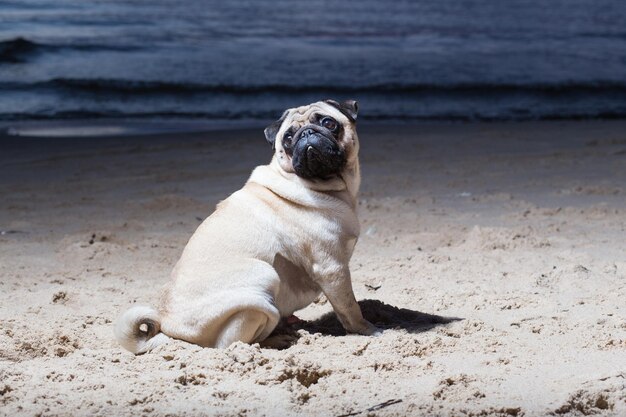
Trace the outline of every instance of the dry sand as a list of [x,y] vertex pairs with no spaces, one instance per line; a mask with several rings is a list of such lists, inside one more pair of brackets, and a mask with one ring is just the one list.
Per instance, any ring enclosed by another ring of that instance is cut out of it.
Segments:
[[112,339],[112,321],[133,302],[152,303],[192,232],[220,200],[241,186],[254,166],[269,161],[270,152],[260,130],[145,137],[46,141],[22,138],[3,142],[0,157],[0,274],[0,415],[130,415],[353,416],[457,415],[461,416],[626,415],[626,121],[435,125],[361,126],[363,182],[360,203],[362,234],[351,263],[356,294],[370,320],[386,329],[381,337],[344,336],[323,298],[300,313],[299,341],[282,352],[238,343],[225,350],[206,349],[176,341],[136,358],[123,350]]

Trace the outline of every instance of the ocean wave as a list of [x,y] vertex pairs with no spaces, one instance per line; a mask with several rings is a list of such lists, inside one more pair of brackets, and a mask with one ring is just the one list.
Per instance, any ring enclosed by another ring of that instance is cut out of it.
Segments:
[[[275,110],[254,112],[248,111],[235,113],[226,111],[208,112],[149,112],[95,111],[84,110],[34,113],[0,113],[0,121],[73,120],[100,119],[150,119],[165,120],[163,119],[232,121],[245,120],[274,120],[279,112]],[[558,111],[530,114],[523,112],[503,112],[499,114],[465,113],[409,114],[387,114],[381,113],[359,116],[363,120],[373,122],[407,122],[416,121],[477,122],[548,120],[611,120],[626,119],[626,108],[613,110],[601,111],[574,111],[568,112]]]
[[24,38],[19,37],[5,41],[0,41],[0,63],[20,63],[25,62],[27,56],[37,51],[39,45]]
[[[306,85],[272,84],[246,85],[103,79],[57,78],[39,82],[0,82],[0,120],[33,120],[119,118],[175,118],[221,120],[269,120],[279,115],[286,106],[327,98],[357,98],[367,110],[363,118],[371,120],[434,120],[467,121],[569,119],[626,119],[626,82],[611,82],[607,81],[530,84],[501,83],[431,84],[416,83],[352,85]],[[9,102],[26,103],[17,109]]]
[[140,47],[128,45],[112,45],[89,43],[54,44],[37,42],[23,37],[18,37],[8,40],[0,41],[0,63],[15,64],[26,63],[29,58],[37,54],[48,52],[56,52],[65,50],[86,51],[132,51],[141,49]]
[[405,83],[394,83],[359,85],[313,85],[265,84],[255,85],[184,83],[161,81],[150,81],[111,79],[94,79],[56,78],[50,80],[30,83],[12,82],[0,82],[0,90],[33,91],[44,89],[55,89],[60,91],[105,93],[162,94],[178,94],[217,93],[243,95],[272,94],[276,95],[283,94],[295,95],[302,94],[336,93],[341,94],[407,94],[420,93],[443,94],[499,94],[506,95],[518,93],[555,95],[564,94],[599,94],[626,93],[626,82],[606,81],[521,84],[513,83],[453,83],[443,84]]
[[39,120],[67,120],[90,119],[151,119],[158,118],[224,120],[258,120],[271,119],[275,118],[277,111],[260,111],[256,112],[248,111],[239,112],[219,111],[212,112],[176,111],[168,111],[164,112],[158,111],[133,112],[113,111],[70,110],[70,111],[37,112],[35,113],[0,113],[0,121]]

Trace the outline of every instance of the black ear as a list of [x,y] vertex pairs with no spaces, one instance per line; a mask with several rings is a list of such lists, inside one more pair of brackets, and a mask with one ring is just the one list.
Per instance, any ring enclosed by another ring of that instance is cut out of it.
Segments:
[[325,102],[335,107],[345,115],[353,122],[355,122],[357,118],[358,110],[358,102],[354,100],[346,100],[341,103],[334,100],[325,100]]
[[274,149],[276,136],[289,111],[285,111],[279,120],[275,121],[264,129],[264,132],[266,139],[272,146]]

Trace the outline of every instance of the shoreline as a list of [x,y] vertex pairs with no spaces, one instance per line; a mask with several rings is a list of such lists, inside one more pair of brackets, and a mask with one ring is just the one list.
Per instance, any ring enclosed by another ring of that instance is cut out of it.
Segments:
[[[239,131],[261,129],[274,121],[274,119],[263,120],[259,119],[234,119],[156,118],[97,118],[93,119],[22,120],[16,121],[0,121],[0,139],[4,140],[12,138],[40,138],[57,139],[80,138],[98,138],[153,136],[188,134],[198,134],[219,131]],[[491,120],[447,119],[369,119],[359,120],[359,127],[399,127],[422,126],[488,125],[574,123],[620,123],[626,121],[624,117],[582,117],[580,118],[567,118]]]

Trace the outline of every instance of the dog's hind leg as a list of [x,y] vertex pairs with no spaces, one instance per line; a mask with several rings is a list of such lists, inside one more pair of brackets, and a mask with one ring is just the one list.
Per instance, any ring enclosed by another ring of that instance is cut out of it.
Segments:
[[172,287],[164,304],[161,328],[163,332],[173,338],[179,339],[205,347],[224,348],[237,341],[248,343],[260,342],[269,336],[279,322],[280,314],[274,302],[279,289],[279,277],[271,265],[257,260],[242,260],[234,271],[226,270],[229,275],[222,288],[217,288],[213,285],[207,285],[195,276],[191,279],[178,278],[177,285]]
[[237,341],[252,344],[250,343],[260,342],[267,338],[275,328],[279,319],[278,314],[273,314],[269,312],[250,309],[237,312],[225,321],[215,343],[215,348],[225,348]]

